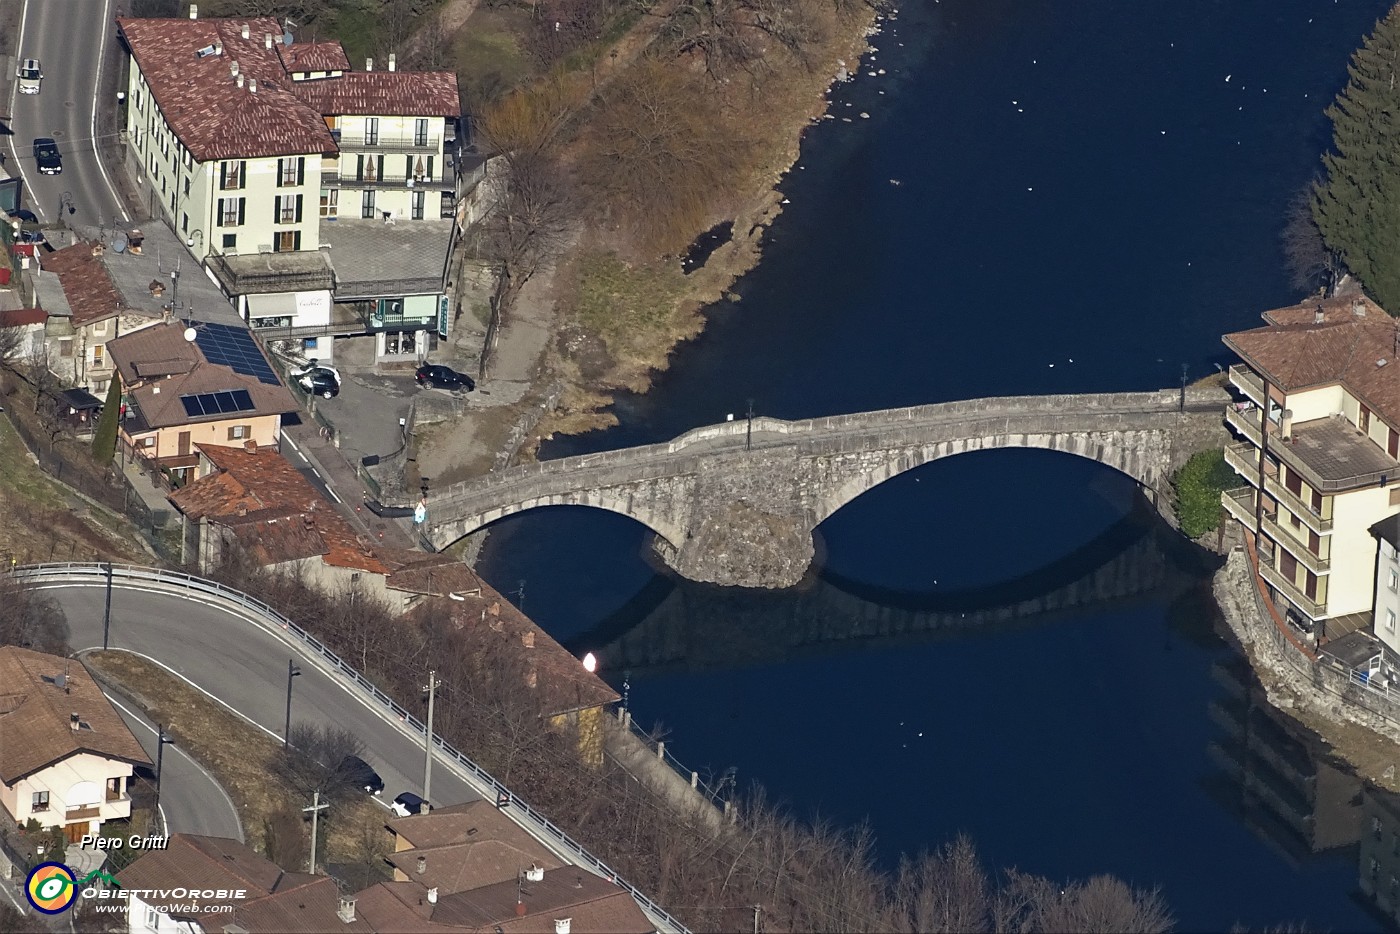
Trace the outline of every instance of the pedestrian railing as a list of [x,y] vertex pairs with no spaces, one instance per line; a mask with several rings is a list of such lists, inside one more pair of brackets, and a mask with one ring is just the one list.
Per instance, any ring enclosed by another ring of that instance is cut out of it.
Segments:
[[[233,606],[252,622],[286,639],[316,661],[345,687],[372,701],[383,719],[395,722],[422,738],[427,728],[419,719],[301,627],[264,602],[212,580],[178,572],[135,566],[64,562],[23,566],[12,571],[17,579],[33,583],[105,583],[109,571],[114,581],[146,587],[157,585],[186,594],[188,599],[210,599],[226,607]],[[493,802],[530,833],[570,863],[582,866],[628,891],[653,923],[662,930],[688,934],[686,927],[539,812],[473,761],[434,733],[432,743],[442,760],[486,800]]]

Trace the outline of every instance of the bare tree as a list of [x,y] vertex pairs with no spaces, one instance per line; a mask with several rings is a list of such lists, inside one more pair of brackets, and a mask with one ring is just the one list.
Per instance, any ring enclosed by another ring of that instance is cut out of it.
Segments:
[[1284,226],[1280,236],[1291,283],[1297,289],[1315,292],[1321,289],[1330,293],[1340,279],[1342,264],[1340,256],[1326,245],[1313,217],[1311,206],[1314,182],[1297,193],[1290,201]]
[[574,215],[574,203],[569,185],[559,164],[543,155],[531,157],[518,155],[510,161],[509,172],[483,225],[483,243],[489,257],[499,267],[500,275],[495,295],[497,308],[507,309],[516,294],[534,274],[557,258],[568,244]]
[[0,326],[0,365],[15,364],[20,358],[28,342],[28,335],[25,329],[19,326]]
[[298,869],[306,863],[309,851],[308,841],[301,814],[287,804],[263,819],[262,829],[264,853],[269,860],[284,868]]
[[364,743],[356,733],[339,727],[326,725],[318,726],[299,721],[291,729],[288,748],[277,758],[276,767],[280,776],[288,786],[298,793],[309,795],[318,791],[323,801],[342,800],[356,791],[354,769],[347,761],[348,757],[358,757],[364,752]]
[[[24,587],[17,581],[0,577],[0,645],[13,645],[51,654],[67,655],[70,631],[63,611],[52,598],[37,593]],[[9,572],[6,566],[0,574]]]

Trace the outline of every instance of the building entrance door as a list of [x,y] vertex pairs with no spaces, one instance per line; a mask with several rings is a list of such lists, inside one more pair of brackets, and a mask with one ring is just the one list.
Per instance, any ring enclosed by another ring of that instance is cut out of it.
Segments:
[[80,821],[65,826],[65,836],[68,843],[73,844],[79,843],[84,835],[88,832],[88,823],[85,821]]

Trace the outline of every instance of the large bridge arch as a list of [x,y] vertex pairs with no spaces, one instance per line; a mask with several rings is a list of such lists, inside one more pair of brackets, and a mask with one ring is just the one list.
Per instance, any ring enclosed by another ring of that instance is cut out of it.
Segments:
[[1170,434],[1160,430],[1140,431],[1086,432],[1031,434],[1010,434],[992,437],[970,437],[910,446],[902,450],[890,451],[888,458],[872,467],[833,477],[826,494],[818,499],[813,516],[815,527],[864,494],[894,477],[932,462],[961,454],[1008,449],[1038,449],[1073,455],[1102,464],[1134,480],[1141,488],[1155,493],[1166,480],[1164,465],[1168,462],[1172,444]]

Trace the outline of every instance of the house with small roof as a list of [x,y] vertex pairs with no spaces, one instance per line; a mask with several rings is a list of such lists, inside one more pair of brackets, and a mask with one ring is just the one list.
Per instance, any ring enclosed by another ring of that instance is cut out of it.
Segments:
[[104,821],[131,817],[129,785],[135,766],[150,766],[150,759],[81,661],[10,646],[0,647],[0,804],[20,825],[32,818],[45,827],[61,827],[69,841],[76,843],[86,834],[96,834]]
[[84,389],[103,398],[116,368],[108,346],[115,339],[161,323],[163,316],[148,309],[132,309],[126,303],[100,258],[107,247],[98,241],[81,241],[46,255],[37,254],[34,281],[37,302],[47,314],[45,337],[48,368],[67,385]]
[[263,567],[299,575],[328,593],[351,587],[376,598],[398,613],[427,595],[449,595],[473,579],[465,565],[451,557],[383,546],[357,534],[351,526],[284,457],[250,441],[240,448],[217,444],[196,444],[199,465],[191,481],[169,497],[185,519],[185,557],[206,571],[218,565],[231,547],[237,547]]
[[179,484],[188,479],[199,462],[197,444],[241,444],[249,442],[275,451],[280,443],[281,417],[299,407],[272,367],[266,355],[245,327],[217,323],[168,321],[109,341],[110,358],[122,381],[124,409],[118,435],[125,453],[149,461]]
[[317,342],[312,354],[328,361],[331,334],[375,334],[379,358],[422,359],[428,330],[445,331],[446,267],[455,237],[460,158],[457,134],[462,107],[455,73],[399,71],[393,54],[379,71],[371,59],[357,72],[337,41],[297,42],[275,17],[200,18],[193,6],[189,18],[118,18],[118,35],[130,59],[125,115],[127,166],[149,194],[152,212],[164,218],[255,328],[273,328],[278,338]]
[[[291,932],[344,932],[348,934],[371,934],[375,929],[356,916],[355,899],[342,897],[333,878],[285,871],[244,844],[233,839],[173,833],[165,850],[147,850],[117,875],[121,887],[128,892],[128,930],[136,934],[187,934],[191,932],[263,934]],[[175,896],[182,892],[217,893],[206,897]]]
[[1260,574],[1281,612],[1308,636],[1321,642],[1372,625],[1378,596],[1377,573],[1378,539],[1370,530],[1400,509],[1400,323],[1363,295],[1304,302],[1264,313],[1265,327],[1224,335],[1223,341],[1243,362],[1230,368],[1229,381],[1240,397],[1226,411],[1225,422],[1237,439],[1225,449],[1225,460],[1247,484],[1221,495],[1226,512],[1255,536]]
[[20,308],[8,309],[0,308],[0,333],[0,353],[0,357],[8,357],[7,362],[22,364],[41,362],[46,359],[44,334],[48,314],[42,308]]

